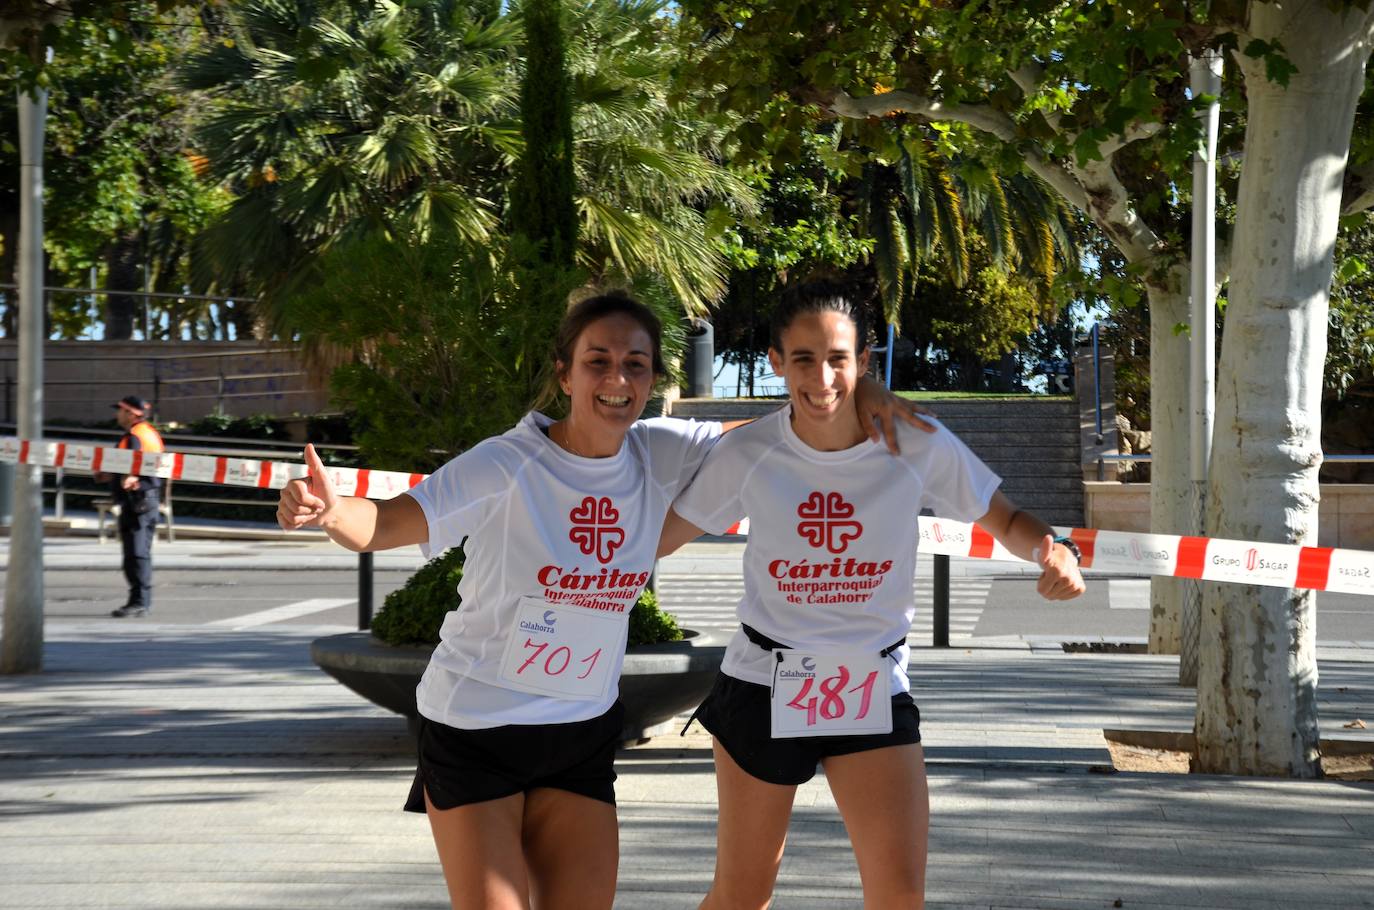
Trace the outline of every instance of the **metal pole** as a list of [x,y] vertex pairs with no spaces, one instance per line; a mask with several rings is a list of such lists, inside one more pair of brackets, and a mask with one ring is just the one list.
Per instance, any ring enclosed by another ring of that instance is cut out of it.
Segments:
[[358,564],[358,630],[366,630],[370,628],[373,616],[373,597],[374,593],[373,576],[373,552],[360,552]]
[[[1190,87],[1194,98],[1207,94],[1214,99],[1199,115],[1204,121],[1204,138],[1194,156],[1193,179],[1192,238],[1190,273],[1190,499],[1193,534],[1206,535],[1206,482],[1210,456],[1214,406],[1215,290],[1215,264],[1216,150],[1219,121],[1219,95],[1221,90],[1222,57],[1213,50],[1191,60]],[[1179,685],[1196,686],[1198,677],[1201,606],[1201,582],[1188,580],[1181,603]]]
[[932,643],[934,647],[949,647],[950,567],[950,556],[937,553],[934,557],[933,578],[933,638]]
[[[21,88],[17,93],[20,142],[20,228],[18,249],[19,295],[19,372],[18,437],[35,440],[42,436],[43,348],[45,327],[43,233],[43,185],[42,158],[47,101],[47,91],[35,88],[31,96]],[[3,627],[0,631],[0,674],[35,672],[42,668],[44,595],[43,574],[41,468],[35,465],[15,465],[13,514],[4,604]]]
[[1090,333],[1092,348],[1094,375],[1093,386],[1094,390],[1095,424],[1096,444],[1101,445],[1104,438],[1102,423],[1101,387],[1101,366],[1099,341],[1100,323],[1094,323]]
[[65,516],[65,477],[63,468],[59,467],[55,471],[55,516],[58,521],[62,520]]
[[895,338],[895,326],[890,322],[887,327],[887,335],[884,382],[886,387],[890,389],[892,384],[893,350]]

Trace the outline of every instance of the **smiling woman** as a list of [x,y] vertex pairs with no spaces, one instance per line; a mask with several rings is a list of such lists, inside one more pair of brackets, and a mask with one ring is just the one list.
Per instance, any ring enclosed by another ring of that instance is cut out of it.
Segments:
[[558,385],[570,401],[570,415],[548,427],[548,437],[578,457],[604,457],[616,453],[620,438],[640,416],[652,390],[655,379],[666,373],[661,350],[661,324],[653,313],[622,292],[613,291],[583,301],[568,314],[555,339],[555,365]]
[[913,588],[920,508],[978,523],[1024,559],[1038,546],[1041,595],[1064,600],[1084,590],[1074,553],[1054,541],[1045,522],[1015,508],[997,489],[1001,481],[943,426],[930,433],[904,432],[895,458],[869,440],[856,421],[855,394],[869,355],[860,314],[840,287],[819,282],[794,288],[775,311],[769,360],[788,385],[789,406],[730,435],[713,450],[686,491],[674,503],[660,543],[660,556],[703,531],[719,533],[747,516],[752,526],[744,557],[745,595],[738,606],[741,626],[728,646],[719,678],[697,715],[712,734],[720,804],[716,873],[702,908],[768,906],[782,858],[795,791],[822,766],[852,839],[867,907],[922,907],[929,809],[918,709],[909,691],[907,637],[916,608]]
[[723,430],[718,423],[639,418],[662,367],[660,323],[649,309],[624,293],[607,293],[579,302],[568,311],[555,336],[556,384],[569,398],[568,416],[556,422],[535,410],[501,436],[487,439],[449,462],[406,494],[384,503],[338,496],[312,447],[307,448],[310,477],[283,490],[278,515],[283,528],[318,526],[350,550],[371,550],[415,544],[433,552],[463,544],[467,558],[457,593],[462,605],[445,615],[438,644],[415,694],[420,717],[418,767],[407,809],[428,814],[453,902],[466,907],[528,906],[534,894],[542,905],[610,908],[614,896],[618,851],[612,761],[625,721],[619,691],[631,609],[649,576],[667,507]]

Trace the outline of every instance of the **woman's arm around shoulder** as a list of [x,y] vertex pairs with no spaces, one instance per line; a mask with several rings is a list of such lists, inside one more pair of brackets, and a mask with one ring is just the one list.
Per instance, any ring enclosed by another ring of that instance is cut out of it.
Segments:
[[420,505],[411,495],[403,494],[389,500],[374,501],[365,498],[339,496],[313,445],[306,445],[305,460],[309,473],[307,477],[290,481],[280,494],[277,515],[279,524],[285,531],[308,527],[321,527],[333,541],[354,552],[368,552],[428,542],[428,523]]
[[674,509],[670,508],[667,513],[660,537],[656,558],[661,558],[674,552],[683,545],[695,539],[703,534],[703,530],[680,516]]

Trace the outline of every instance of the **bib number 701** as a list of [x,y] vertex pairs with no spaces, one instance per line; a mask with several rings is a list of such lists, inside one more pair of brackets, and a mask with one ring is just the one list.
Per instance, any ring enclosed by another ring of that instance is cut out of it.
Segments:
[[792,650],[780,650],[772,697],[772,737],[778,738],[891,732],[891,701],[888,695],[887,670],[881,658],[865,654],[823,656]]
[[[533,667],[533,673],[541,673],[550,677],[557,677],[567,671],[574,658],[571,648],[566,645],[559,645],[545,656],[550,646],[548,641],[535,642],[527,637],[523,647],[529,655],[514,672],[518,676]],[[602,653],[603,648],[599,647],[590,654],[581,658],[577,663],[586,667],[581,673],[574,675],[579,681],[591,675]],[[540,666],[540,657],[544,658]]]
[[556,606],[534,598],[527,598],[521,602],[506,642],[499,673],[499,685],[520,691],[571,699],[593,700],[607,697],[619,668],[619,659],[623,651],[627,621],[623,614],[607,615],[579,608]]

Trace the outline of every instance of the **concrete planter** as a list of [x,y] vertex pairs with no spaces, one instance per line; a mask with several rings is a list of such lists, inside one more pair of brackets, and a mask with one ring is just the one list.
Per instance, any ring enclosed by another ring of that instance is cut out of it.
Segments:
[[[682,641],[630,647],[627,653],[620,684],[620,696],[626,707],[626,724],[621,740],[633,744],[657,733],[665,722],[700,703],[710,689],[724,654],[726,642],[722,637],[686,630]],[[379,641],[366,631],[322,637],[311,642],[311,658],[321,669],[364,698],[412,720],[417,716],[415,689],[433,651],[433,646],[392,646]]]

